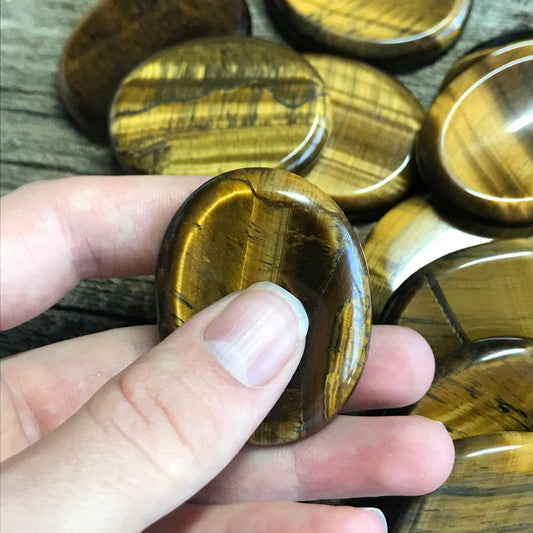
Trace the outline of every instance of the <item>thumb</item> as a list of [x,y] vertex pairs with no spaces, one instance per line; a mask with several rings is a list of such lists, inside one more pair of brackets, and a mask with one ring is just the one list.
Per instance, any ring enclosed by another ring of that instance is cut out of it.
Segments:
[[191,497],[229,463],[272,407],[289,381],[298,364],[303,351],[308,324],[306,313],[297,299],[272,283],[259,283],[242,292],[231,295],[197,314],[148,353],[110,381],[70,419],[54,432],[5,463],[2,478],[2,520],[5,530],[25,531],[38,523],[40,530],[110,531],[139,530],[149,525]]

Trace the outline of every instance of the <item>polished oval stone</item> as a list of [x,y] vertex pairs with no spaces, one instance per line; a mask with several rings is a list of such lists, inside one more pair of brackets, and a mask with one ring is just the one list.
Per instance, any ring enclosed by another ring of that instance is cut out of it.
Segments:
[[486,219],[506,224],[529,224],[533,222],[533,93],[530,86],[533,75],[533,45],[524,44],[498,55],[480,60],[451,82],[435,101],[420,133],[417,154],[423,177],[430,187],[467,212]]
[[224,174],[209,181],[189,198],[171,222],[162,244],[156,276],[159,330],[164,337],[200,310],[232,292],[262,281],[274,281],[298,297],[308,313],[310,324],[304,356],[292,380],[278,402],[250,440],[257,444],[283,443],[304,437],[324,426],[334,416],[349,397],[363,368],[369,340],[371,317],[367,270],[358,241],[344,214],[328,196],[302,178],[282,170],[260,169],[243,169]]
[[449,478],[440,488],[428,495],[413,498],[396,524],[394,531],[401,533],[434,533],[454,531],[459,532],[531,532],[533,523],[532,503],[533,499],[533,432],[504,432],[461,439],[455,442],[456,458],[453,470]]
[[433,262],[415,273],[395,293],[385,308],[381,321],[413,328],[422,334],[432,347],[436,357],[440,357],[458,348],[463,344],[482,338],[501,336],[533,337],[533,238],[497,240],[455,252]]
[[273,16],[289,31],[295,32],[305,39],[309,39],[336,50],[367,59],[387,59],[418,56],[434,55],[449,47],[458,37],[469,15],[472,0],[412,0],[408,2],[400,2],[396,0],[374,0],[370,2],[366,0],[274,0],[273,5]]
[[442,357],[437,365],[435,379],[427,394],[413,407],[410,414],[425,416],[443,423],[454,439],[482,434],[504,431],[533,431],[533,338],[498,337],[475,341],[464,345],[456,351]]
[[130,70],[155,53],[173,44],[193,38],[208,36],[246,34],[250,33],[250,17],[245,0],[101,0],[73,31],[65,46],[60,63],[59,78],[60,95],[66,108],[79,125],[93,137],[107,139],[108,130],[108,114],[113,96],[121,80]]
[[314,161],[327,138],[328,99],[323,82],[316,72],[300,55],[281,44],[250,38],[220,38],[198,40],[173,47],[149,60],[129,74],[120,85],[110,113],[110,135],[118,158],[125,167],[139,172],[159,174],[203,174],[212,175],[242,167],[276,167],[292,170],[301,170]]
[[435,205],[434,201],[422,196],[412,196],[391,209],[381,218],[365,240],[363,247],[369,270],[374,321],[378,321],[385,305],[393,293],[415,272],[435,260],[449,253],[472,246],[490,241],[495,238],[533,236],[533,226],[517,227],[504,227],[478,222],[450,209],[449,206]]
[[406,196],[411,188],[413,179],[415,137],[425,117],[425,111],[413,95],[401,84],[389,75],[364,63],[328,55],[309,54],[304,56],[325,81],[327,90],[331,100],[332,124],[327,141],[317,162],[305,177],[332,197],[344,211],[354,215],[367,215],[391,206]]
[[488,41],[477,46],[455,61],[447,73],[445,79],[442,84],[442,89],[460,74],[481,59],[488,57],[493,57],[514,49],[519,48],[525,45],[529,46],[533,45],[533,30],[525,31],[510,33]]

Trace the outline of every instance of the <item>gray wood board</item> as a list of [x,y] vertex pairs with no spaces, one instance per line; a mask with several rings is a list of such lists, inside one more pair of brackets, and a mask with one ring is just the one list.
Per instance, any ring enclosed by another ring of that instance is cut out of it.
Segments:
[[[56,80],[59,58],[66,39],[75,25],[94,3],[89,0],[39,0],[1,0],[1,148],[0,152],[1,194],[5,194],[28,182],[74,175],[118,174],[120,170],[107,147],[89,141],[68,118],[57,96]],[[85,281],[48,312],[22,326],[2,333],[0,337],[0,354],[5,355],[52,342],[113,327],[153,322],[155,314],[152,281],[150,277]],[[395,76],[412,91],[426,108],[432,103],[445,73],[456,58],[478,43],[506,32],[533,27],[533,0],[476,0],[465,30],[458,43],[435,63]],[[263,0],[249,0],[252,17],[254,35],[276,40],[283,40],[268,17]],[[367,225],[360,228],[362,236],[370,229]]]

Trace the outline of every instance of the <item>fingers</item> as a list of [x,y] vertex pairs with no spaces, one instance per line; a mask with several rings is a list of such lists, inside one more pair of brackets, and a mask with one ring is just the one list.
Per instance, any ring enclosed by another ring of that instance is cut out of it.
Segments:
[[[149,525],[186,501],[228,464],[268,412],[286,386],[297,366],[303,350],[308,319],[300,303],[285,291],[271,284],[259,284],[225,299],[197,314],[162,342],[110,381],[73,416],[55,431],[4,463],[2,482],[2,514],[7,530],[25,530],[37,522],[43,530],[52,530],[61,516],[64,530],[91,531],[135,530]],[[53,500],[58,504],[52,507],[46,503]],[[64,523],[70,515],[73,524]],[[65,495],[57,502],[57,494]]]
[[25,186],[1,199],[1,282],[0,329],[11,328],[41,313],[52,305],[84,278],[122,276],[152,273],[155,269],[156,256],[166,228],[171,218],[187,196],[208,178],[202,177],[141,176],[119,177],[98,177],[92,176],[33,183]]
[[200,533],[220,531],[266,533],[361,533],[383,533],[386,529],[385,518],[376,510],[295,503],[284,501],[265,501],[226,505],[202,505],[186,504],[148,529],[146,533]]
[[418,495],[433,491],[445,481],[452,469],[454,457],[453,443],[446,430],[441,424],[419,416],[367,417],[340,416],[325,429],[308,438],[285,447],[266,449],[251,446],[247,446],[223,472],[193,499],[199,503],[226,503],[240,501],[244,498],[251,500],[266,500],[274,498],[303,501],[307,500],[392,495]]
[[403,407],[416,402],[425,394],[431,385],[435,369],[435,361],[431,348],[425,339],[418,333],[411,329],[403,327],[382,325],[373,327],[371,337],[369,354],[359,382],[349,400],[344,407],[344,412],[370,409],[393,408]]
[[159,340],[155,326],[136,326],[102,332],[53,344],[1,360],[0,364],[2,380],[1,394],[2,430],[0,438],[0,460],[4,460],[32,444],[55,429],[72,415],[103,385],[139,357],[154,347]]
[[[2,428],[0,450],[4,459],[17,452],[60,425],[82,406],[100,387],[134,360],[148,351],[157,343],[156,327],[140,326],[104,332],[62,342],[27,352],[0,362],[3,377],[13,397],[9,403],[7,393],[3,396],[2,411],[10,424]],[[412,330],[395,326],[373,326],[367,362],[359,383],[345,407],[345,412],[367,409],[390,408],[408,405],[418,400],[430,386],[434,370],[434,357],[425,339]]]

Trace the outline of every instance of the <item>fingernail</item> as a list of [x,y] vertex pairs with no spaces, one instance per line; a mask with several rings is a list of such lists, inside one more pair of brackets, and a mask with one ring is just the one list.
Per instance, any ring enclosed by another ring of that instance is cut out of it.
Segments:
[[435,421],[436,423],[441,425],[447,432],[448,430],[443,422],[439,421]]
[[381,522],[383,527],[383,533],[387,533],[388,532],[388,528],[386,519],[384,514],[380,509],[371,507],[366,507],[365,510],[371,511],[375,513],[377,515]]
[[282,288],[272,283],[264,282],[254,285],[242,292],[230,302],[207,328],[204,334],[204,339],[210,351],[223,367],[239,381],[249,387],[262,386],[275,377],[298,351],[302,351],[308,327],[308,316],[299,300]]

